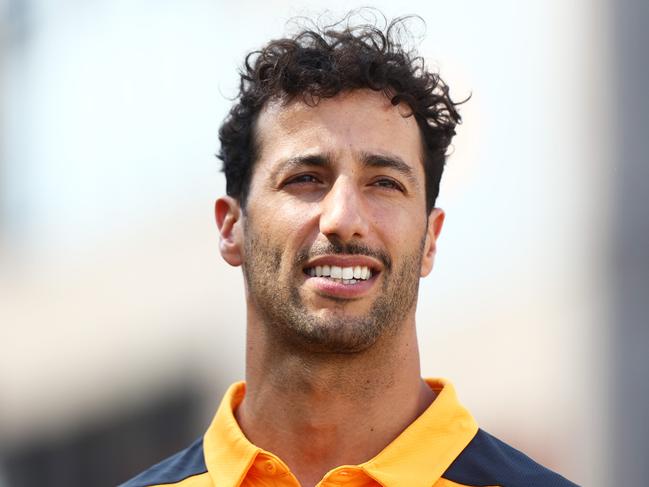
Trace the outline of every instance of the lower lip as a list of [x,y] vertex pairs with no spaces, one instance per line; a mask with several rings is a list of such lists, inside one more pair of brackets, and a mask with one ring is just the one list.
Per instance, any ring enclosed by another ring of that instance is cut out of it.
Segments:
[[374,274],[370,279],[358,281],[354,284],[346,284],[324,277],[314,277],[306,276],[306,282],[307,286],[312,287],[317,293],[327,297],[349,299],[360,298],[368,292],[374,284],[378,274]]

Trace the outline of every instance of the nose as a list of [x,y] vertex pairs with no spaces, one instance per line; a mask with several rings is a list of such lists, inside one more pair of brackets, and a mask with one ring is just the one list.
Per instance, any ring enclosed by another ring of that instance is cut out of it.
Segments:
[[368,232],[369,224],[361,191],[354,182],[343,177],[339,177],[321,202],[321,212],[319,222],[320,233],[328,237],[336,237],[343,242],[347,242],[355,238],[364,238]]

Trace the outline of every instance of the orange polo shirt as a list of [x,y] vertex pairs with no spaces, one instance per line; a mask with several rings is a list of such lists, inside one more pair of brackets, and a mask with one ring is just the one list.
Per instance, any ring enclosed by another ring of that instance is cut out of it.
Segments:
[[[338,486],[342,484],[352,487],[391,486],[431,487],[477,432],[478,426],[469,413],[458,402],[452,385],[439,381],[432,380],[427,383],[438,393],[437,397],[425,412],[391,443],[376,456],[363,464],[341,466],[329,471],[318,485],[323,486]],[[229,389],[204,439],[205,459],[215,486],[250,487],[270,484],[277,487],[300,487],[298,482],[281,459],[271,453],[258,448],[246,439],[234,417],[233,411],[244,398],[245,387],[244,383],[236,383]],[[439,438],[431,443],[430,438]]]
[[[330,470],[317,485],[323,487],[448,487],[485,486],[566,487],[575,485],[537,464],[524,455],[479,429],[472,416],[458,401],[453,387],[449,382],[439,379],[428,379],[427,384],[437,393],[437,397],[429,407],[395,439],[373,458],[359,465],[343,465]],[[151,468],[123,485],[123,487],[152,487],[156,486],[201,487],[301,487],[285,463],[275,455],[252,444],[243,434],[234,416],[234,411],[241,402],[245,393],[245,384],[239,381],[228,389],[206,434],[187,449]]]

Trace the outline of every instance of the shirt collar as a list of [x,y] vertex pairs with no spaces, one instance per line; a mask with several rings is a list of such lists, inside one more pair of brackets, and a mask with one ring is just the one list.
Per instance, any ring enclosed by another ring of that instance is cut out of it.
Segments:
[[361,465],[367,473],[385,487],[408,485],[412,487],[429,487],[436,482],[477,433],[478,425],[468,411],[459,403],[452,383],[442,379],[426,379],[427,384],[437,393],[437,397],[429,407],[394,440],[383,449],[377,456]]
[[[429,407],[394,440],[372,459],[357,466],[368,475],[385,487],[404,485],[415,487],[428,487],[436,482],[471,440],[478,430],[477,424],[471,415],[459,402],[452,384],[444,379],[426,379],[427,384],[437,393],[437,397]],[[240,484],[259,454],[274,456],[252,444],[243,434],[234,416],[234,411],[245,395],[245,382],[237,382],[228,389],[204,438],[204,451],[208,471],[216,486],[234,487]]]

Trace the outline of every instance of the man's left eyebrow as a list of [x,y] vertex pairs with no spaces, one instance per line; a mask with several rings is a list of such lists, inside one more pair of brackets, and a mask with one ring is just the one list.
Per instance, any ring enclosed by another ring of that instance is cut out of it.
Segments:
[[406,163],[398,156],[390,154],[367,153],[365,152],[360,154],[364,166],[379,168],[389,168],[395,170],[403,175],[414,185],[418,185],[418,182],[412,167]]

